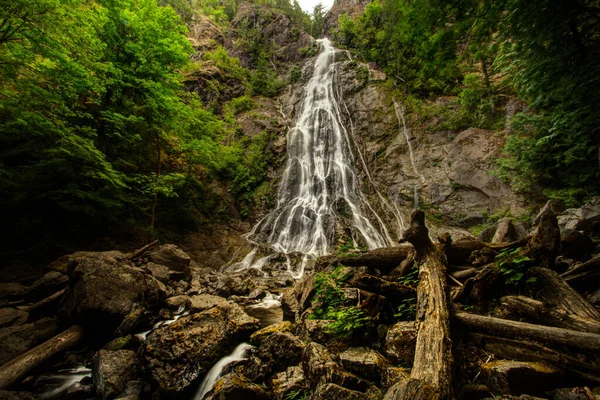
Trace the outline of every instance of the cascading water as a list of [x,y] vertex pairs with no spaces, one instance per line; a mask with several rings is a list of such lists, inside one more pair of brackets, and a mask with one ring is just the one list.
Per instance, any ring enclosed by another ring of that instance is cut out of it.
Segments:
[[[296,278],[300,278],[309,259],[328,254],[333,249],[336,221],[339,217],[339,210],[344,210],[344,217],[360,235],[360,241],[370,249],[393,245],[393,241],[384,223],[362,193],[360,181],[354,169],[354,157],[348,133],[342,122],[335,81],[338,65],[335,61],[336,50],[327,39],[320,39],[321,51],[314,64],[314,73],[304,90],[304,98],[300,115],[295,126],[289,130],[287,137],[287,162],[278,193],[277,207],[258,223],[248,235],[248,239],[254,243],[266,245],[278,252],[286,254],[297,252],[306,255],[297,271],[288,270]],[[253,254],[237,265],[239,269],[254,268],[258,262],[252,263]]]
[[236,347],[232,353],[218,361],[206,375],[194,399],[195,400],[202,400],[207,393],[211,390],[219,378],[224,368],[229,364],[233,362],[245,360],[246,359],[245,355],[247,351],[254,347],[246,343],[242,343]]

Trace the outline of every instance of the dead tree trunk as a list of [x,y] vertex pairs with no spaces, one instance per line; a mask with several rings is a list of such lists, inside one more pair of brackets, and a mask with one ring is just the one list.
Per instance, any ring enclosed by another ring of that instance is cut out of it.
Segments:
[[586,333],[567,329],[551,327],[514,321],[459,312],[453,315],[454,319],[470,329],[496,336],[508,338],[524,338],[559,346],[567,346],[583,350],[589,350],[596,351],[600,350],[600,334]]
[[600,313],[584,298],[575,290],[559,275],[555,272],[546,268],[533,267],[529,269],[529,273],[538,279],[538,283],[542,289],[539,293],[540,299],[546,303],[553,305],[567,313],[585,319],[590,319],[600,323]]
[[549,306],[543,302],[523,296],[506,296],[501,299],[502,306],[511,312],[528,320],[538,322],[547,325],[580,331],[600,334],[600,321],[582,317],[576,314],[569,313],[561,308]]
[[403,260],[407,258],[412,249],[408,246],[399,246],[397,247],[379,248],[355,255],[337,257],[337,263],[350,267],[355,266],[366,266],[389,271],[399,266]]
[[4,389],[16,382],[25,375],[32,369],[51,357],[67,349],[77,343],[83,337],[83,328],[80,326],[73,326],[67,330],[6,363],[0,367],[0,390]]
[[424,215],[422,211],[415,210],[411,217],[411,226],[405,233],[403,241],[408,241],[413,245],[416,251],[416,260],[419,266],[419,282],[417,298],[417,323],[418,331],[415,352],[415,356],[410,378],[395,385],[386,394],[385,399],[448,399],[451,395],[452,344],[450,339],[449,322],[449,315],[446,284],[446,257],[430,240],[424,222]]

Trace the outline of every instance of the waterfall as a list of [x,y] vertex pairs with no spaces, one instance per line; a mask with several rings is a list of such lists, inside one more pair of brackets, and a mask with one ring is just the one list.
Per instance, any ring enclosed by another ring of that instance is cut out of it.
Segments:
[[202,400],[207,393],[211,390],[219,378],[224,368],[229,364],[233,362],[246,360],[245,353],[250,349],[254,347],[246,343],[242,343],[236,347],[232,353],[218,361],[206,375],[194,399],[197,400]]
[[336,220],[339,216],[338,209],[343,209],[345,217],[360,234],[362,241],[370,249],[394,245],[384,223],[362,193],[360,181],[354,169],[354,157],[347,131],[342,122],[335,82],[337,67],[335,60],[335,50],[328,39],[320,39],[321,51],[315,62],[313,76],[305,87],[302,108],[295,126],[290,129],[287,135],[287,162],[278,192],[277,207],[258,223],[248,236],[251,241],[268,245],[276,251],[288,254],[296,251],[313,258],[327,254],[333,249]]

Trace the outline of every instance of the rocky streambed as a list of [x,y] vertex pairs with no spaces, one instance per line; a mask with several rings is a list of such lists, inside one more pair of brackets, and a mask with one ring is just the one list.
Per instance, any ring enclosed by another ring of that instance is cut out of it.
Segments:
[[[56,398],[61,399],[195,399],[209,370],[216,380],[203,399],[396,399],[397,385],[411,375],[419,326],[419,310],[415,308],[418,279],[412,245],[322,257],[300,281],[291,278],[285,265],[225,272],[200,267],[178,246],[152,244],[135,252],[79,252],[64,257],[49,265],[47,274],[31,284],[0,283],[0,385],[0,399]],[[549,228],[542,224],[532,229],[506,220],[483,234],[485,241],[469,238],[453,242],[442,236],[440,246],[448,261],[448,295],[451,309],[452,371],[451,397],[462,399],[505,398],[597,399],[600,394],[600,340],[594,348],[594,338],[600,337],[600,320],[596,306],[600,305],[600,259],[598,255],[600,203],[595,201],[580,209],[565,210],[550,202],[542,211],[539,221],[552,221]],[[524,331],[493,330],[496,322],[531,325],[536,329],[561,329],[582,340],[561,340]],[[332,309],[358,311],[359,318],[338,322]],[[493,318],[486,331],[470,318]],[[577,298],[571,309],[565,309],[560,299]],[[550,282],[567,285],[549,294]],[[334,297],[338,300],[326,313],[321,312]],[[59,337],[51,351],[43,345]],[[223,357],[218,372],[212,369]],[[519,272],[507,272],[507,264]]]

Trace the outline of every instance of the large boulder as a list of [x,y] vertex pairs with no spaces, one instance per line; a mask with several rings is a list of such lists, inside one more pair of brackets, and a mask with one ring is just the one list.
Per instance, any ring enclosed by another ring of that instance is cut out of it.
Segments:
[[238,304],[215,302],[214,306],[203,311],[182,317],[173,323],[157,328],[149,334],[141,349],[141,357],[143,365],[163,392],[180,392],[188,386],[197,378],[207,372],[219,359],[228,354],[237,343],[248,338],[253,331],[259,328],[257,319],[249,317]]
[[481,368],[481,373],[483,380],[492,393],[496,395],[519,395],[525,393],[536,395],[542,395],[544,391],[552,388],[561,376],[561,372],[555,368],[543,363],[535,362],[527,362],[500,360],[484,364]]
[[302,358],[302,353],[305,347],[305,343],[290,333],[286,332],[277,332],[265,338],[261,344],[257,351],[257,356],[266,362],[272,372],[279,372],[284,370],[291,366],[299,364]]
[[312,342],[308,344],[305,348],[302,355],[302,366],[308,387],[314,390],[318,386],[332,381],[335,373],[340,370],[340,368],[326,348],[320,344]]
[[101,399],[106,400],[114,399],[125,390],[128,382],[135,379],[139,370],[137,357],[135,352],[130,350],[108,351],[104,350],[100,350],[97,354],[92,365],[92,372],[97,392]]
[[[129,329],[137,328],[137,322],[125,317],[131,314],[140,317],[144,317],[144,311],[158,308],[166,297],[166,291],[164,285],[138,268],[132,267],[125,263],[103,253],[93,253],[85,257],[78,258],[71,263],[69,269],[69,285],[60,306],[60,315],[84,326],[98,335],[111,334],[126,320]],[[129,333],[121,329],[121,333]]]
[[395,324],[387,331],[384,349],[385,353],[393,362],[411,365],[413,361],[417,334],[417,325],[415,321],[403,321]]
[[378,385],[381,383],[383,375],[388,365],[387,361],[380,353],[375,350],[363,347],[356,347],[354,348],[350,348],[339,354],[339,358],[342,365],[346,370],[353,373]]
[[[187,281],[191,280],[191,259],[189,255],[175,245],[171,244],[167,244],[158,247],[145,255],[145,258],[150,262],[161,265],[168,268],[171,279],[178,277]],[[178,273],[179,275],[172,273],[174,272]]]
[[29,316],[28,312],[9,307],[0,309],[0,327],[9,326],[16,326],[24,324],[27,320]]
[[592,231],[594,227],[600,224],[600,197],[596,197],[580,208],[565,210],[563,214],[558,216],[558,223],[561,230],[566,229],[588,231]]
[[304,388],[304,374],[301,367],[297,366],[293,366],[275,375],[271,382],[272,392],[276,400],[282,400],[287,399],[293,396],[293,393],[300,393]]
[[308,399],[311,400],[367,400],[370,398],[366,394],[345,388],[336,384],[330,383],[328,384],[320,385],[315,391]]
[[63,289],[67,286],[68,278],[66,274],[55,271],[49,271],[30,286],[25,296],[30,301],[39,301]]
[[230,373],[219,379],[215,384],[211,392],[209,392],[203,400],[266,400],[270,398],[265,391],[258,385],[250,382],[243,377],[234,373]]

